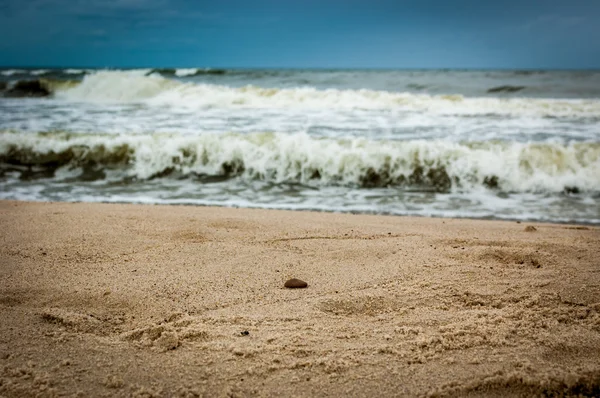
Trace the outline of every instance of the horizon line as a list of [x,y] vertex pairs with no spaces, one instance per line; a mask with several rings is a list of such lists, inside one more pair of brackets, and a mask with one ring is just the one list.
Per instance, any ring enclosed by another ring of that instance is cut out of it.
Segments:
[[418,70],[425,71],[429,70],[442,71],[446,70],[449,71],[600,71],[600,66],[596,67],[567,68],[549,67],[439,67],[324,67],[284,67],[268,66],[252,67],[237,66],[233,67],[211,66],[143,66],[100,66],[46,65],[42,66],[20,65],[0,65],[0,69],[14,69],[31,70],[52,69],[56,70],[61,69],[92,69],[96,70],[107,69],[127,70],[144,69],[182,69],[231,70],[313,70],[318,71],[337,70],[390,71],[403,71]]

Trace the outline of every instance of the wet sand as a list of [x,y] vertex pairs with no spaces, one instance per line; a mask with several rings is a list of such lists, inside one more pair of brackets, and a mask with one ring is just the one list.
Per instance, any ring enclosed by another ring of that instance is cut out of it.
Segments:
[[[182,396],[463,396],[600,395],[600,230],[592,227],[509,222],[354,215],[198,207],[8,202],[0,202],[0,396]],[[283,283],[292,277],[307,281],[308,289],[285,289]]]

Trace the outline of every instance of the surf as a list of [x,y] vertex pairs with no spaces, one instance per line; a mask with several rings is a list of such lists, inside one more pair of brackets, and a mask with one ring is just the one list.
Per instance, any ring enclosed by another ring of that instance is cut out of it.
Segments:
[[318,89],[311,87],[279,88],[267,88],[250,85],[234,87],[202,83],[188,83],[166,78],[160,74],[141,70],[136,71],[102,71],[87,75],[76,86],[56,89],[53,93],[56,98],[77,102],[141,103],[149,105],[187,109],[199,109],[212,107],[262,109],[383,109],[458,115],[495,115],[539,117],[598,117],[600,113],[600,100],[594,99],[510,98],[482,97],[467,97],[457,94],[437,95],[382,91],[363,89],[358,90],[342,89]]
[[137,134],[78,134],[58,132],[26,134],[5,131],[0,134],[0,161],[5,169],[15,166],[53,169],[72,169],[116,170],[125,178],[149,179],[158,178],[238,178],[276,183],[297,183],[314,186],[401,187],[441,192],[478,190],[482,188],[505,192],[566,193],[600,192],[600,143],[575,143],[569,144],[547,143],[471,142],[454,143],[438,140],[429,141],[419,140],[396,141],[355,138],[342,139],[318,138],[303,134],[258,133],[252,134],[205,134],[197,136],[170,134],[141,135]]

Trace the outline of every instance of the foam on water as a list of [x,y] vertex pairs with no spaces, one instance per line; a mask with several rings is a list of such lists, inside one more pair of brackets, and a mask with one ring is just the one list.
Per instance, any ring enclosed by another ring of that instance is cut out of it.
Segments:
[[471,98],[460,95],[433,95],[367,90],[342,90],[336,89],[318,90],[310,87],[279,89],[248,86],[237,88],[206,84],[183,83],[165,78],[156,73],[145,75],[143,70],[135,71],[102,71],[85,77],[80,85],[71,89],[58,91],[56,97],[76,101],[115,102],[142,102],[155,105],[198,109],[212,107],[257,108],[342,109],[398,109],[441,114],[476,115],[518,115],[542,117],[586,117],[598,117],[600,113],[600,100],[517,98],[495,98],[491,97]]
[[188,76],[192,76],[198,73],[198,69],[196,68],[186,68],[182,69],[177,69],[175,72],[175,76],[182,77]]
[[77,74],[92,73],[93,71],[93,70],[75,69],[66,69],[62,71],[66,74]]
[[25,70],[17,69],[12,69],[8,70],[4,70],[0,72],[0,74],[4,75],[5,76],[10,76],[26,72]]
[[60,98],[95,101],[118,102],[139,101],[154,97],[178,85],[177,82],[162,78],[160,75],[154,74],[146,76],[144,70],[135,70],[137,71],[119,72],[108,72],[110,71],[99,72],[85,77],[82,83],[75,87],[70,89],[57,91],[56,96]]
[[380,188],[364,190],[356,190],[349,187],[326,187],[316,190],[296,185],[280,186],[237,179],[209,184],[200,184],[193,179],[179,180],[150,180],[134,181],[125,186],[109,182],[101,183],[97,181],[74,184],[73,179],[50,185],[39,179],[26,183],[21,182],[18,177],[7,179],[5,191],[0,190],[0,199],[40,201],[71,201],[184,205],[201,205],[256,208],[323,211],[423,216],[484,218],[543,221],[594,224],[600,224],[600,207],[597,200],[587,203],[578,196],[549,196],[543,197],[533,194],[515,194],[499,197],[490,191],[472,192],[458,192],[447,194],[405,191],[392,188]]
[[34,70],[29,73],[32,75],[37,76],[46,74],[50,72],[50,70],[46,69],[41,69],[39,70]]

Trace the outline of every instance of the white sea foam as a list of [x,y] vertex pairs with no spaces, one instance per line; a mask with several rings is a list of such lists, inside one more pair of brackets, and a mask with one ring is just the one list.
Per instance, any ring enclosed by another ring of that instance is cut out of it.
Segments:
[[191,76],[195,75],[198,71],[198,69],[196,68],[186,68],[182,69],[178,69],[175,71],[175,75],[179,77]]
[[93,72],[92,70],[76,69],[66,69],[62,71],[62,72],[66,74],[78,74],[89,73]]
[[104,102],[130,102],[141,101],[155,97],[177,86],[177,82],[165,79],[157,74],[153,74],[146,76],[147,70],[135,70],[124,72],[102,71],[85,77],[82,83],[73,88],[65,90],[61,90],[56,93],[57,97],[63,98]]
[[51,71],[47,70],[48,69],[41,69],[39,70],[34,70],[29,73],[32,75],[33,75],[37,76],[45,74]]
[[200,109],[212,107],[240,108],[299,109],[386,109],[458,115],[520,115],[534,117],[600,117],[600,99],[551,99],[483,97],[479,98],[464,97],[460,95],[433,95],[367,90],[340,90],[336,89],[318,90],[310,87],[277,89],[252,86],[237,88],[216,85],[183,83],[165,78],[155,73],[147,76],[139,71],[104,71],[86,76],[81,84],[74,88],[58,92],[57,97],[65,99],[79,101],[110,102],[142,102],[159,106],[166,106],[190,109]]
[[26,72],[25,70],[19,69],[12,69],[10,70],[5,70],[1,72],[0,73],[5,76],[10,76]]

